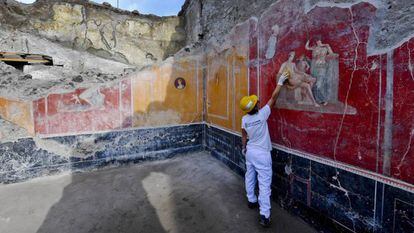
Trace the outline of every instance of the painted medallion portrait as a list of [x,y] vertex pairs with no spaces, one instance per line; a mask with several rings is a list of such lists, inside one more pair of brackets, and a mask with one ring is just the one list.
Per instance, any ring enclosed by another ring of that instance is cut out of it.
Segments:
[[185,89],[186,87],[186,83],[185,79],[184,79],[180,77],[176,79],[174,83],[174,84],[176,88],[176,89],[181,90]]

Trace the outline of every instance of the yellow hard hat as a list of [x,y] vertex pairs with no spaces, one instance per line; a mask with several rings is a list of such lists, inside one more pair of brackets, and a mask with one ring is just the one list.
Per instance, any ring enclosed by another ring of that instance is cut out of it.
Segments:
[[256,105],[258,101],[258,97],[256,95],[252,95],[250,96],[246,96],[241,99],[240,103],[240,107],[243,112],[247,113],[253,110]]

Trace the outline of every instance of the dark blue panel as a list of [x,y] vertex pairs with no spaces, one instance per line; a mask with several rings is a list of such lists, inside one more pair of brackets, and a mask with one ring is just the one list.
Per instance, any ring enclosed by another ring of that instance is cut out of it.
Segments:
[[385,185],[384,189],[383,210],[382,212],[384,232],[403,233],[414,232],[414,194],[404,191],[400,189]]
[[272,154],[272,161],[273,173],[275,173],[283,177],[288,178],[288,174],[286,174],[285,170],[286,166],[290,166],[292,163],[292,156],[282,151],[273,150],[271,154]]
[[234,149],[235,151],[234,144],[234,135],[223,131],[215,128],[213,127],[207,127],[207,135],[206,137],[207,141],[206,143],[209,150],[213,151],[218,154],[226,158],[234,163],[236,163],[236,161],[234,157],[235,154]]
[[292,159],[292,170],[295,175],[295,176],[299,177],[303,179],[309,180],[310,178],[310,174],[311,162],[310,160],[295,156],[293,156]]
[[[393,229],[383,229],[382,218],[382,195],[381,190],[383,185],[373,180],[339,169],[322,164],[278,150],[272,150],[273,170],[272,198],[293,213],[297,214],[324,232],[392,232]],[[239,137],[213,127],[206,128],[207,147],[211,147],[212,154],[234,170],[244,166],[244,158],[241,154],[237,153]],[[413,213],[409,211],[396,211],[395,220],[401,222],[403,232],[410,232],[410,219]],[[396,207],[403,210],[410,207],[406,203],[400,203]],[[387,213],[394,213],[391,204]],[[385,214],[383,219],[394,219],[394,216],[389,217]],[[235,163],[240,165],[235,169]],[[384,223],[389,226],[393,224]],[[405,200],[409,198],[404,196]]]
[[[11,142],[0,144],[0,183],[11,183],[29,179],[45,175],[57,173],[64,171],[79,171],[95,169],[110,165],[118,165],[132,162],[136,163],[151,160],[165,159],[180,153],[184,153],[202,149],[203,131],[203,125],[190,125],[173,127],[148,129],[141,129],[95,134],[57,137],[45,139],[21,139],[15,142]],[[58,155],[56,151],[48,148],[57,146],[68,151],[60,151]],[[40,149],[37,144],[40,140],[42,144]]]
[[312,186],[312,207],[327,215],[349,228],[357,232],[372,232],[375,225],[374,217],[375,203],[375,181],[361,176],[328,166],[314,162],[313,161],[312,166],[311,188]]
[[308,202],[308,188],[309,184],[299,180],[293,179],[291,183],[291,190],[292,196],[295,200],[304,203],[302,204],[307,204]]
[[241,176],[244,177],[245,172],[245,168],[242,168],[238,166],[233,162],[224,157],[220,154],[215,151],[211,151],[211,155],[216,158],[222,162],[232,170]]
[[272,181],[273,195],[280,197],[282,205],[288,205],[288,203],[291,203],[291,181],[290,176],[286,174],[285,169],[286,165],[290,165],[292,160],[292,156],[282,151],[273,150],[271,154],[272,154],[273,179]]
[[234,162],[240,167],[245,167],[245,157],[242,153],[242,141],[241,137],[237,136],[234,136]]

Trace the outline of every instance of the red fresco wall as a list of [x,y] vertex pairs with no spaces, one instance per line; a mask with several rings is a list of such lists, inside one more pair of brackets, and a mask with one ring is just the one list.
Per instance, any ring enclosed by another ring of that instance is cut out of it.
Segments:
[[[272,5],[259,19],[257,28],[252,28],[250,36],[250,94],[259,94],[262,103],[268,99],[276,85],[276,76],[281,66],[288,58],[288,54],[293,50],[296,54],[295,61],[301,54],[312,59],[312,52],[305,49],[306,42],[310,39],[310,45],[314,46],[317,39],[321,39],[322,43],[328,44],[339,57],[339,71],[338,102],[334,112],[326,113],[323,106],[319,109],[314,107],[273,109],[269,122],[272,141],[277,144],[331,159],[372,171],[382,173],[382,168],[386,86],[387,82],[387,53],[368,57],[367,50],[369,33],[377,8],[367,3],[356,4],[350,8],[328,7],[316,7],[307,14],[290,0],[284,3]],[[414,50],[414,41],[412,40],[394,51],[394,78],[393,147],[391,173],[394,177],[414,184],[414,160],[413,137],[414,119],[413,115],[414,105],[410,102],[414,97],[414,81],[413,70],[409,64]],[[267,44],[272,32],[272,27],[279,24],[278,39],[274,58],[266,59]],[[257,71],[261,75],[257,81]]]
[[413,68],[414,48],[414,39],[411,39],[400,47],[394,51],[394,103],[393,116],[394,120],[393,131],[393,146],[394,148],[392,156],[392,176],[414,183],[414,113],[414,72]]
[[51,94],[44,98],[34,101],[34,108],[35,130],[37,134],[45,135],[79,133],[99,131],[131,127],[131,117],[132,113],[131,96],[131,84],[129,79],[125,79],[118,83],[113,84],[109,87],[99,87],[91,92],[91,94],[85,96],[85,92],[91,89],[78,89],[70,93],[58,94]]

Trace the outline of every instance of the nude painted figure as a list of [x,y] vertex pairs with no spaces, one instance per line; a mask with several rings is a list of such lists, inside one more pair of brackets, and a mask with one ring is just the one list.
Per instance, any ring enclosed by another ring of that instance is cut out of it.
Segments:
[[278,25],[274,25],[272,28],[272,33],[269,39],[268,38],[267,48],[265,56],[266,59],[272,59],[276,53],[277,41],[278,41],[279,27]]
[[316,78],[312,77],[308,72],[310,69],[310,65],[307,58],[306,59],[305,55],[301,55],[298,60],[296,65],[298,73],[301,77],[304,82],[308,83],[313,87],[316,82]]
[[321,40],[318,39],[315,46],[310,47],[310,41],[307,41],[305,48],[308,50],[312,51],[313,67],[312,71],[312,75],[316,78],[316,88],[314,88],[315,96],[317,101],[325,105],[327,104],[327,99],[329,94],[328,79],[328,74],[329,64],[328,60],[332,58],[336,58],[338,55],[334,53],[329,44],[323,44]]
[[303,89],[301,90],[305,97],[311,101],[314,106],[319,107],[321,106],[316,102],[316,101],[313,95],[312,90],[312,86],[314,82],[314,79],[307,74],[297,69],[297,67],[294,61],[295,55],[295,51],[294,53],[293,51],[289,53],[289,57],[287,61],[282,64],[279,71],[277,75],[278,79],[282,74],[286,72],[289,76],[287,88],[294,90],[298,88],[299,88]]

